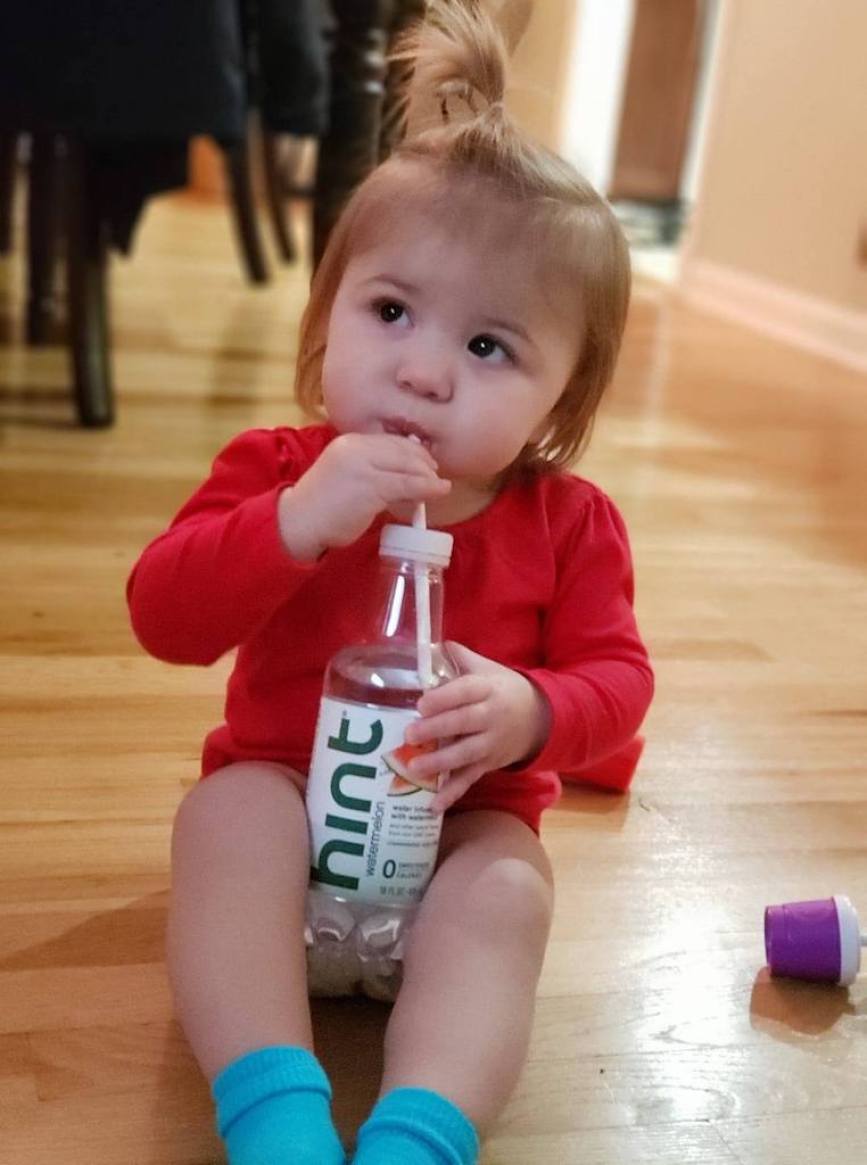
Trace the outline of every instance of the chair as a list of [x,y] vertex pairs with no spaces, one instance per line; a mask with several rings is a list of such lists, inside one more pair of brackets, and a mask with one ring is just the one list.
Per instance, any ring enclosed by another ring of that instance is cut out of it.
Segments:
[[388,70],[387,51],[396,36],[425,12],[426,0],[330,0],[334,19],[330,64],[329,128],[320,142],[314,196],[313,221],[313,262],[318,264],[333,227],[351,193],[375,165],[385,157],[399,138],[402,128],[393,97],[404,72],[400,68]]
[[[222,143],[234,224],[247,277],[256,284],[269,278],[252,196],[248,119],[250,112],[242,22],[246,0],[185,0],[184,5],[153,6],[142,0],[95,8],[94,22],[82,24],[75,11],[35,0],[3,14],[4,33],[0,38],[0,253],[11,249],[18,141],[31,141],[27,178],[27,340],[33,344],[46,343],[57,314],[54,274],[63,265],[74,395],[79,421],[88,427],[111,425],[115,412],[111,370],[107,267],[110,248],[128,251],[138,212],[151,194],[185,185],[187,141],[200,133]],[[289,110],[307,124],[315,124],[319,106],[304,107],[317,79],[318,0],[258,0],[251,12],[276,22],[259,30],[275,77],[301,81],[298,109]],[[306,69],[280,67],[303,29],[307,35],[303,55]],[[291,233],[283,222],[279,244],[284,257],[292,253]],[[274,186],[272,218],[277,218],[279,191]],[[266,28],[275,28],[281,36],[266,36]]]
[[17,135],[10,133],[0,134],[0,255],[8,255],[12,244],[12,222],[14,191],[14,182],[17,153]]

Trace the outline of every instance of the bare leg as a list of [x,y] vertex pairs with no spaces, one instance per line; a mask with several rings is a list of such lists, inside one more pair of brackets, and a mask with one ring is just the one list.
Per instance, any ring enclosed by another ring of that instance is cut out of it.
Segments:
[[305,898],[309,874],[308,835],[300,776],[287,767],[260,761],[230,765],[196,785],[178,809],[172,844],[172,893],[168,930],[168,963],[176,1013],[205,1076],[211,1081],[228,1064],[248,1052],[271,1044],[288,1044],[312,1050],[312,1030],[307,995],[306,960],[303,936]]
[[445,822],[441,862],[424,899],[413,928],[405,962],[404,981],[387,1029],[382,1096],[396,1087],[420,1087],[436,1091],[457,1105],[483,1135],[503,1108],[516,1083],[525,1059],[533,1017],[535,993],[549,932],[553,900],[551,868],[538,837],[514,816],[498,811],[478,811],[454,817]]

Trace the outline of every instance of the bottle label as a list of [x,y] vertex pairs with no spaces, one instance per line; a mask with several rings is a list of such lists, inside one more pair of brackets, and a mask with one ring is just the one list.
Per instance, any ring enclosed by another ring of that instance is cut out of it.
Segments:
[[405,727],[419,715],[415,710],[373,707],[324,696],[321,702],[307,789],[307,810],[311,840],[311,881],[339,897],[387,905],[411,905],[419,900],[434,870],[443,817],[429,809],[440,778],[417,778],[409,773],[408,761],[434,745],[412,746],[404,742]]

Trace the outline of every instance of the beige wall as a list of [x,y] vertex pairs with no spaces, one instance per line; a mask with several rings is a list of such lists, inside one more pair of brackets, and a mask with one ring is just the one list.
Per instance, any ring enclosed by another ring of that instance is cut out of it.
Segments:
[[[577,0],[488,0],[489,7],[501,24],[508,38],[510,32],[524,32],[511,57],[505,102],[511,115],[532,137],[553,149],[557,149],[561,133],[562,104],[566,83],[573,15]],[[420,100],[410,107],[409,122],[417,129],[440,124],[439,102]]]
[[687,242],[689,260],[700,260],[735,269],[852,311],[867,308],[867,268],[857,261],[859,231],[867,231],[867,3],[863,0],[725,0],[722,45],[694,221]]
[[[516,49],[512,60],[511,81],[507,94],[507,106],[517,122],[533,137],[556,150],[561,134],[562,101],[565,87],[576,0],[535,0],[525,34]],[[508,21],[510,6],[517,14],[522,6],[519,2],[510,5],[509,0],[499,0],[504,20]]]

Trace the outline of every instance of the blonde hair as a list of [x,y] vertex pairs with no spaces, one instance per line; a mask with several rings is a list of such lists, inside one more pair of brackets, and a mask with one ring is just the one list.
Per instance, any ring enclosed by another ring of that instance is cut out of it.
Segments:
[[[450,224],[462,221],[455,203],[468,194],[475,205],[490,206],[489,194],[519,211],[523,237],[561,282],[556,285],[579,298],[575,324],[580,340],[578,361],[550,415],[550,428],[539,443],[526,446],[509,472],[557,470],[572,462],[585,446],[600,399],[614,372],[626,318],[630,288],[629,253],[618,222],[607,203],[568,163],[546,148],[527,139],[510,120],[503,107],[508,57],[502,34],[476,0],[431,0],[425,21],[410,33],[394,55],[412,69],[405,104],[433,97],[440,102],[447,123],[409,136],[355,191],[334,229],[312,283],[310,299],[301,323],[295,385],[296,400],[310,416],[322,416],[321,376],[330,310],[347,263],[388,230],[388,223],[412,210],[447,216]],[[468,112],[455,119],[451,103],[457,99]],[[477,96],[486,104],[477,110]]]

